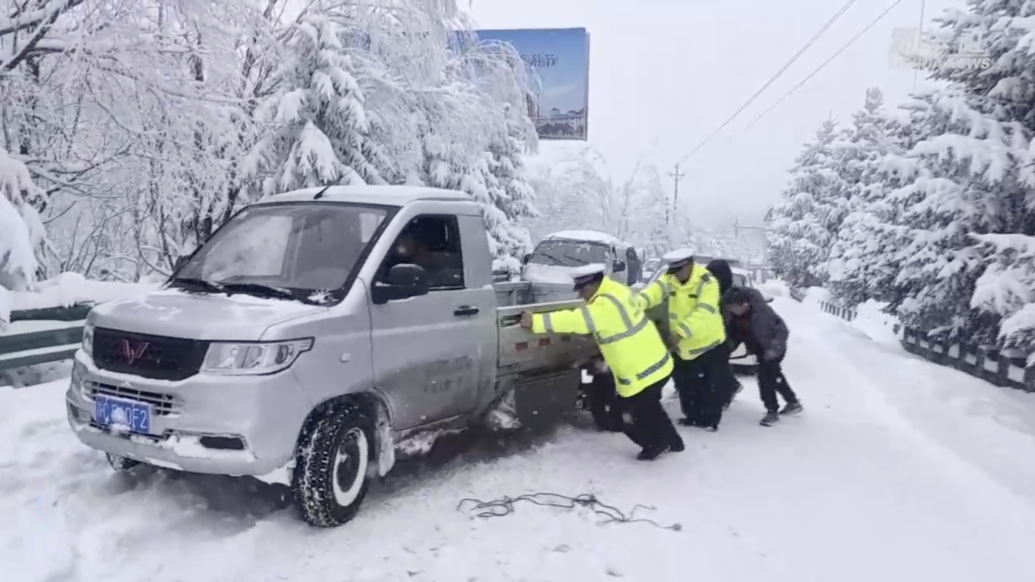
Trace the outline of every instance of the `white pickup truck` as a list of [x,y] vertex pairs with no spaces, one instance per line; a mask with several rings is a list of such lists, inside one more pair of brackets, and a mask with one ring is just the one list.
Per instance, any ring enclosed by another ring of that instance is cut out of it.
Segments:
[[459,428],[480,420],[493,407],[513,394],[519,418],[542,418],[573,408],[581,382],[581,368],[599,353],[589,338],[532,334],[518,325],[521,311],[548,311],[581,305],[569,284],[543,285],[522,282],[493,284],[490,253],[480,206],[460,192],[414,187],[331,187],[296,191],[271,197],[240,211],[178,267],[163,289],[139,297],[101,304],[90,312],[66,397],[69,424],[83,444],[105,453],[116,470],[142,463],[193,472],[257,477],[290,485],[304,520],[322,528],[346,523],[357,513],[372,476],[386,474],[394,465],[395,442],[430,429]]

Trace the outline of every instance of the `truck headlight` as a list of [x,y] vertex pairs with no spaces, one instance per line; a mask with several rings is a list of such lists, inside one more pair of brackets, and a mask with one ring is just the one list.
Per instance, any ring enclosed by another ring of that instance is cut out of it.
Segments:
[[94,326],[91,322],[84,323],[81,347],[84,353],[91,359],[93,359],[93,350]]
[[311,349],[313,345],[313,338],[276,342],[248,343],[213,342],[208,349],[202,368],[202,372],[233,375],[264,375],[279,372],[290,367],[301,354]]

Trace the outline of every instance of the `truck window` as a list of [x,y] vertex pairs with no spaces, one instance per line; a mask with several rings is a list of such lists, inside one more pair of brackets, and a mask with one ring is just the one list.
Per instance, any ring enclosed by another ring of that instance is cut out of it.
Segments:
[[398,264],[414,264],[423,268],[427,274],[430,291],[452,290],[465,288],[459,224],[456,216],[423,215],[415,218],[405,227],[396,240],[391,253],[386,259],[379,276],[385,276],[390,268]]
[[245,209],[218,231],[196,254],[177,276],[184,278],[199,278],[221,284],[255,284],[287,289],[316,290],[333,290],[342,288],[355,268],[362,253],[370,242],[370,237],[387,214],[383,208],[356,205],[312,203],[259,205]]

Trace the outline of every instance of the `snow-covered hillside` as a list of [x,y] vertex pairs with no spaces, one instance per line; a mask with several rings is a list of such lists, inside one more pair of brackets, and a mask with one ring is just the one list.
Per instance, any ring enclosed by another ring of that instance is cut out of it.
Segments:
[[[636,449],[621,436],[568,427],[550,435],[513,437],[509,443],[464,441],[427,459],[405,463],[371,494],[360,517],[340,530],[314,531],[295,519],[280,490],[254,482],[144,469],[133,474],[113,475],[101,455],[80,446],[65,423],[62,382],[19,390],[0,389],[0,565],[16,581],[122,582],[325,580],[385,581],[626,580],[686,581],[688,577],[736,582],[917,580],[1027,582],[1035,568],[1035,466],[1023,460],[1035,458],[1035,396],[998,388],[907,355],[895,345],[872,341],[850,324],[780,296],[774,303],[793,329],[787,373],[806,406],[806,413],[768,429],[757,426],[762,410],[752,385],[733,404],[717,434],[681,428],[689,449],[646,465],[632,460]],[[559,509],[518,501],[508,516],[480,519],[466,497],[485,501],[541,492],[573,497],[588,494],[627,513],[638,504],[655,507],[636,514],[661,526],[681,525],[677,532],[648,523],[607,523],[589,508]]]

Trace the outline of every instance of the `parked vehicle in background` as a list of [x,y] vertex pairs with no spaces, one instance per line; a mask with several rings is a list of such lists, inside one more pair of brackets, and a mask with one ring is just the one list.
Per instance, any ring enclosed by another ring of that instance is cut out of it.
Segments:
[[161,290],[96,306],[88,315],[66,398],[68,422],[83,444],[103,452],[117,471],[142,463],[191,472],[246,476],[290,485],[304,520],[322,528],[346,523],[357,513],[372,477],[386,474],[395,462],[395,442],[424,431],[462,427],[478,421],[500,403],[514,406],[519,419],[545,419],[573,408],[581,382],[581,367],[600,355],[590,338],[553,335],[534,336],[518,324],[523,311],[543,312],[582,305],[569,284],[492,283],[491,258],[480,206],[463,193],[427,188],[379,186],[335,187],[300,190],[267,198],[240,211],[179,266]]
[[660,264],[661,258],[651,258],[644,261],[643,270],[643,275],[641,279],[641,283],[652,279]]
[[566,231],[550,234],[540,241],[533,252],[525,256],[521,278],[528,281],[556,283],[570,281],[570,272],[575,268],[591,264],[604,264],[608,270],[608,276],[626,285],[632,285],[640,281],[643,275],[643,266],[637,250],[627,243],[605,233],[588,230],[584,231]]

